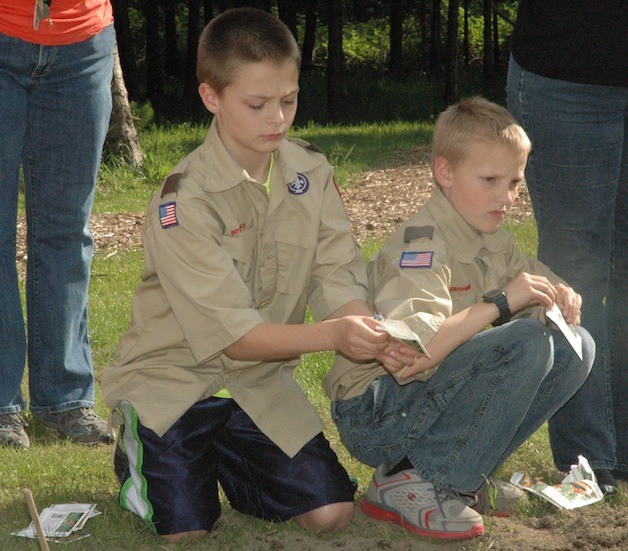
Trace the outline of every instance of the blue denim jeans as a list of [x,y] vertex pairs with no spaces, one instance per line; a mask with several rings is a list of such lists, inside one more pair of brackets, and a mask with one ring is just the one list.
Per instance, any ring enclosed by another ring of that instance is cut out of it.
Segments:
[[493,474],[508,457],[574,394],[588,376],[595,353],[595,344],[585,329],[577,328],[583,339],[584,360],[580,360],[563,336],[535,320],[521,319],[480,333],[452,352],[428,381],[400,385],[389,375],[378,377],[364,395],[332,403],[332,416],[338,427],[341,438],[350,453],[362,462],[372,466],[387,462],[395,464],[407,457],[423,478],[430,481],[438,488],[450,489],[466,494],[477,491],[486,477]]
[[582,325],[588,329],[596,342],[597,354],[591,375],[581,389],[549,423],[551,441],[556,465],[562,470],[575,462],[578,454],[585,455],[593,467],[628,471],[628,264],[628,88],[571,83],[540,76],[523,69],[511,58],[507,88],[508,108],[524,127],[532,142],[532,150],[526,170],[526,179],[535,213],[539,235],[538,257],[583,296]]
[[[30,408],[33,412],[60,411],[94,405],[94,379],[87,325],[88,289],[93,246],[89,223],[97,175],[111,111],[111,80],[113,63],[114,29],[110,26],[89,40],[68,46],[38,46],[0,33],[0,282],[0,414],[24,410],[25,402],[20,390],[28,350]],[[20,166],[23,170],[28,249],[26,295],[27,339],[19,291],[16,264],[16,231]]]

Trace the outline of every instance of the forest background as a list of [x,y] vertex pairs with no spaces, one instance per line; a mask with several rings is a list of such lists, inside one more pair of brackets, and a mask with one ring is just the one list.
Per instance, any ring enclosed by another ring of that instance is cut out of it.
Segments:
[[120,61],[129,98],[144,114],[170,121],[193,120],[206,115],[197,95],[196,50],[200,31],[212,17],[231,7],[249,6],[267,10],[279,16],[293,32],[302,50],[302,70],[300,104],[295,126],[301,126],[310,122],[337,124],[429,119],[462,95],[482,94],[496,101],[503,101],[503,85],[509,52],[509,42],[517,7],[517,1],[493,0],[259,0],[249,1],[174,0],[113,0]]

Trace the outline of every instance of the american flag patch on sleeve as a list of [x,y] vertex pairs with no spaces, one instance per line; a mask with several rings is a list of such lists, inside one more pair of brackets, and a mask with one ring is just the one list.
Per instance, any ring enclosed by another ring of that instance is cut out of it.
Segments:
[[402,253],[399,265],[402,268],[428,268],[432,267],[433,251],[419,251],[409,252],[411,251]]
[[176,202],[170,202],[159,205],[159,214],[161,226],[165,229],[171,227],[179,225],[176,213]]

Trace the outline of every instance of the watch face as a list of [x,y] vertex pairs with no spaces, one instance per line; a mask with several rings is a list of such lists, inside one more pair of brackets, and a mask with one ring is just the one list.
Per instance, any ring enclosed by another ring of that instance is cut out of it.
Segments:
[[504,296],[505,292],[499,289],[494,289],[492,290],[487,292],[485,295],[486,298],[492,301],[497,300]]

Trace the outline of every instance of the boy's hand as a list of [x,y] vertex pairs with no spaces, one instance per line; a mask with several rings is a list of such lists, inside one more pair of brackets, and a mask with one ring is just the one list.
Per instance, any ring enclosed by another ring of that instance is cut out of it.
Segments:
[[563,284],[557,284],[556,287],[557,295],[556,302],[567,322],[573,325],[579,325],[581,320],[581,312],[582,300],[581,296],[570,287]]
[[357,316],[348,316],[337,319],[337,330],[335,334],[337,341],[336,350],[353,359],[361,361],[376,359],[382,363],[387,370],[394,373],[414,363],[418,353],[413,348],[392,337],[387,333],[377,329],[379,322],[371,317]]
[[533,304],[540,304],[550,309],[558,298],[558,290],[550,282],[546,277],[534,275],[523,272],[503,288],[507,293],[509,308],[513,313]]
[[394,374],[404,371],[413,365],[418,357],[423,355],[412,347],[394,338],[390,338],[390,343],[383,353],[378,356],[377,359],[389,373]]
[[374,359],[383,354],[388,346],[391,339],[387,333],[377,330],[377,321],[371,317],[351,315],[347,316],[341,317],[335,320],[333,337],[334,341],[334,349],[343,354],[355,360],[362,361]]

